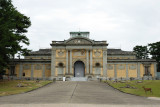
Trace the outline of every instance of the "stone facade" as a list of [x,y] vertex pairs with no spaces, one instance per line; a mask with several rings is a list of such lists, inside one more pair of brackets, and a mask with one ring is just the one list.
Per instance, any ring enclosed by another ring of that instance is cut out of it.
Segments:
[[[89,79],[95,80],[100,78],[105,79],[115,80],[116,79],[120,80],[127,79],[152,79],[156,77],[156,61],[154,60],[148,59],[142,60],[136,59],[135,55],[133,52],[127,51],[123,51],[120,49],[107,49],[108,44],[107,41],[97,41],[89,39],[89,32],[70,32],[71,36],[68,40],[60,41],[52,41],[50,49],[41,49],[38,51],[31,52],[27,57],[26,55],[24,59],[15,59],[10,65],[14,65],[14,69],[12,69],[6,70],[6,74],[11,77],[15,79],[20,79],[24,78],[29,79],[51,79],[55,78],[58,80],[62,80],[62,77],[66,77],[69,81],[72,77],[78,76],[82,71],[83,76]],[[81,67],[77,65],[75,66],[76,61],[83,65]],[[10,72],[13,71],[15,72]]]

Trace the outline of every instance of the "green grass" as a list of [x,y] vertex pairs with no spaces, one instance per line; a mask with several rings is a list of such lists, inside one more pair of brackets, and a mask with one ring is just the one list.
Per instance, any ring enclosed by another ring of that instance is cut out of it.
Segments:
[[[124,83],[120,83],[122,82],[115,83],[112,81],[107,81],[107,83],[117,89],[126,93],[134,94],[139,96],[152,97],[160,97],[160,80],[145,80],[141,83],[137,83],[137,81],[127,81]],[[145,88],[152,88],[152,92],[154,93],[150,93],[149,90],[146,94],[143,88],[141,87],[145,86]],[[126,86],[126,84],[129,84],[131,86],[136,88],[137,89],[125,88],[119,88],[122,87]]]
[[[12,81],[2,80],[4,81],[0,81],[0,96],[12,95],[15,94],[22,93],[33,90],[37,88],[41,87],[52,82],[53,81],[40,81],[38,82],[34,81],[30,81],[22,80],[24,81],[18,80],[10,80]],[[20,83],[25,87],[17,87],[17,83],[18,84]]]

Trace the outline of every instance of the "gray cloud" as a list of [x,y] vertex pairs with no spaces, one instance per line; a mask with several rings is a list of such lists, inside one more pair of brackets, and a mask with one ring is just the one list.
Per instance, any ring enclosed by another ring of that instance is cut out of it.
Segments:
[[80,27],[80,31],[90,31],[90,38],[96,40],[107,40],[109,44],[109,47],[117,48],[121,48],[124,50],[131,50],[136,45],[146,45],[149,43],[156,42],[160,40],[160,11],[160,1],[158,0],[13,0],[13,3],[21,13],[23,13],[31,18],[32,25],[29,29],[29,31],[26,35],[30,40],[30,44],[29,48],[34,50],[38,50],[40,48],[50,48],[50,44],[52,40],[60,40],[69,39],[69,31],[78,31]]

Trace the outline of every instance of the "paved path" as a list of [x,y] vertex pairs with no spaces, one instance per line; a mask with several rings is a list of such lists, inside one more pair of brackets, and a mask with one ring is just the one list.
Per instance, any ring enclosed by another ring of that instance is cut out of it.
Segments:
[[98,104],[125,105],[150,105],[156,104],[157,105],[159,104],[160,106],[160,101],[148,99],[144,97],[140,97],[132,95],[122,93],[112,88],[106,84],[93,81],[87,82],[70,82],[66,81],[68,82],[59,82],[53,83],[44,87],[27,93],[15,95],[0,97],[0,106],[3,104],[56,104],[61,103],[74,104]]

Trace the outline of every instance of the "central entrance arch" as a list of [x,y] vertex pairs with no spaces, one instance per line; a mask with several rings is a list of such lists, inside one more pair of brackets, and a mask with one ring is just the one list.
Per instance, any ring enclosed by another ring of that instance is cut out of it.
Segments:
[[77,77],[84,77],[85,71],[85,66],[83,62],[81,61],[76,61],[74,64],[74,76]]

